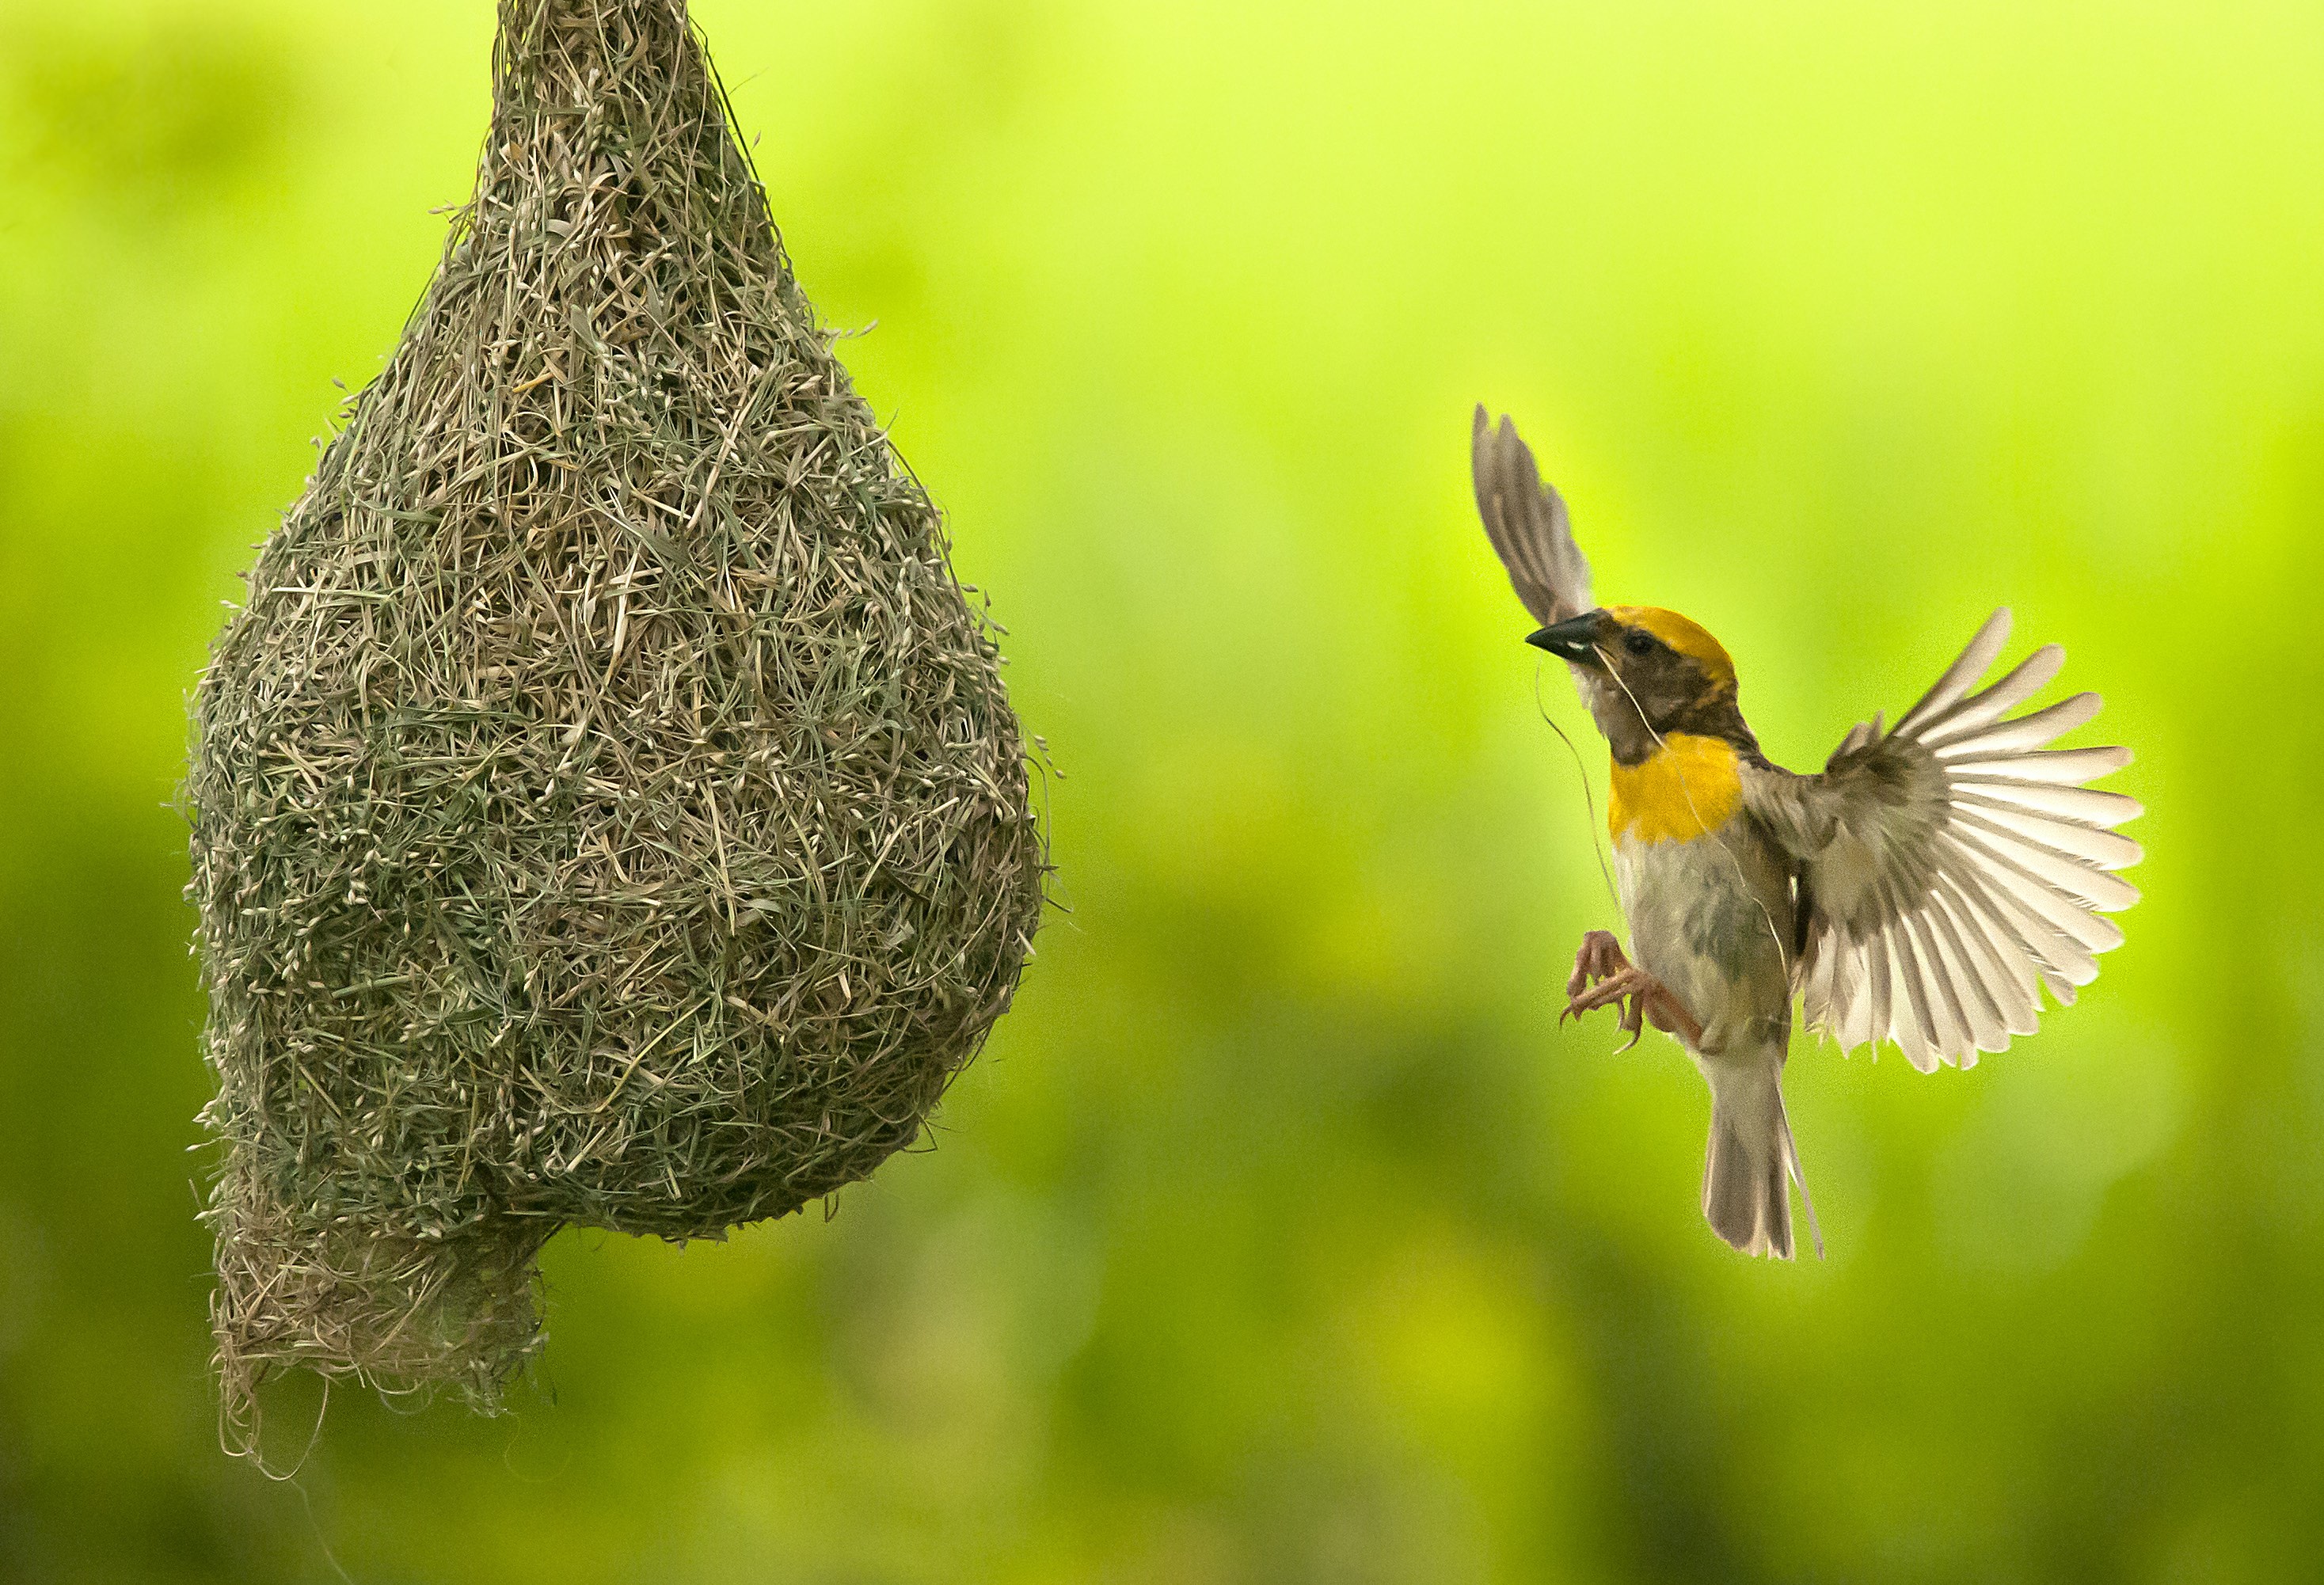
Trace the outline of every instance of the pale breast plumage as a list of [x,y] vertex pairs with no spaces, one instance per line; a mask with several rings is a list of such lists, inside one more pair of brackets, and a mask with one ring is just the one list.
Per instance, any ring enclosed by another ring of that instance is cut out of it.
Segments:
[[1792,893],[1788,862],[1740,812],[1742,764],[1735,746],[1721,740],[1673,733],[1642,764],[1614,767],[1609,810],[1618,885],[1638,964],[1672,991],[1704,1026],[1703,1049],[1713,1055],[1737,1044],[1779,1044],[1788,1027],[1791,978]]

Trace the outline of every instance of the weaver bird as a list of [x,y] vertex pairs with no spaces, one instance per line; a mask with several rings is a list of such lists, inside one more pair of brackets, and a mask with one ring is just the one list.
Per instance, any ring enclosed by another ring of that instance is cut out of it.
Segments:
[[1702,1208],[1714,1231],[1746,1254],[1794,1254],[1787,1177],[1798,1186],[1819,1253],[1822,1248],[1779,1087],[1798,996],[1808,1025],[1847,1049],[1891,1042],[1922,1072],[1949,1062],[1966,1066],[2036,1028],[2044,988],[2062,1006],[2098,974],[2095,956],[2123,940],[2105,914],[2128,908],[2139,893],[2113,872],[2139,862],[2140,847],[2111,829],[2143,812],[2135,799],[2082,785],[2130,762],[2125,748],[2044,749],[2100,708],[2090,692],[2011,718],[2063,665],[2061,647],[2040,647],[1992,686],[1973,693],[2006,640],[2010,613],[1998,610],[1921,701],[1886,728],[1878,714],[1849,733],[1819,775],[1798,775],[1768,761],[1741,713],[1734,663],[1716,639],[1686,616],[1650,606],[1597,607],[1564,506],[1506,418],[1495,430],[1480,406],[1473,428],[1474,486],[1487,534],[1538,629],[1526,641],[1564,659],[1612,756],[1609,815],[1618,888],[1636,962],[1603,930],[1583,936],[1560,1019],[1614,1005],[1634,1046],[1646,1022],[1679,1038],[1711,1088],[1712,1103]]

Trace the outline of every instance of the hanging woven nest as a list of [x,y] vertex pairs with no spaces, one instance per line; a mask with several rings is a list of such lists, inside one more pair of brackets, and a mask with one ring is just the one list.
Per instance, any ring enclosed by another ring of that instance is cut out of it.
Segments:
[[686,1239],[788,1212],[861,1176],[908,1142],[1010,1000],[1041,910],[1044,854],[992,638],[950,572],[940,516],[876,428],[798,287],[681,0],[501,0],[493,120],[475,198],[385,373],[356,399],[306,492],[265,546],[199,687],[188,797],[217,1097],[203,1115],[226,1147],[208,1214],[218,1242],[215,1326],[229,1419],[249,1429],[256,1384],[291,1363],[398,1390],[456,1382],[484,1407],[538,1343],[534,1256],[566,1224]]

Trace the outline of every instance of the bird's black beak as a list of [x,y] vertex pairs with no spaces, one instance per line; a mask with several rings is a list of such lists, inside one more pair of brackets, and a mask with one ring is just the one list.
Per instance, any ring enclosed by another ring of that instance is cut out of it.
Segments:
[[1538,630],[1527,638],[1526,642],[1572,661],[1595,659],[1594,646],[1600,613],[1593,611]]

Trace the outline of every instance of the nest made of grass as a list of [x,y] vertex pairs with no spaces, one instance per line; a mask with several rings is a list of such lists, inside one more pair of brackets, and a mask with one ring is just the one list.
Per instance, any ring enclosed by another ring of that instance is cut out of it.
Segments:
[[861,1176],[908,1141],[1010,998],[1039,917],[1045,867],[1019,728],[1006,699],[991,633],[951,574],[940,517],[855,394],[793,277],[719,88],[678,0],[501,0],[493,124],[475,197],[386,371],[355,401],[310,484],[263,550],[198,687],[188,799],[217,1096],[203,1116],[226,1148],[208,1214],[219,1241],[216,1323],[227,1407],[239,1420],[268,1371],[294,1362],[396,1389],[456,1382],[486,1406],[539,1341],[533,1256],[565,1224],[691,1239],[790,1211]]

